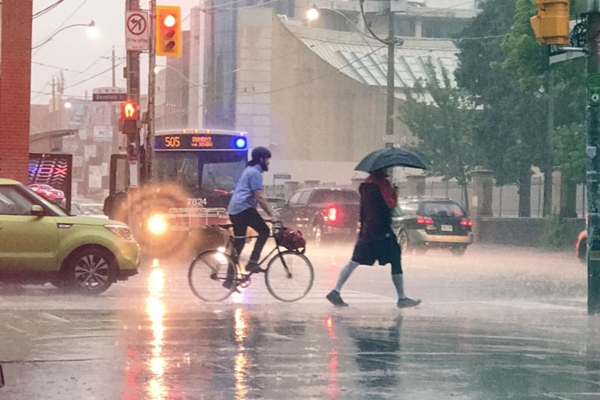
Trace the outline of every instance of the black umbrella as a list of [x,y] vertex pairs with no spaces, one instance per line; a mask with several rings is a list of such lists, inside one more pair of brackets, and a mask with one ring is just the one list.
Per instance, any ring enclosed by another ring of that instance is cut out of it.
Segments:
[[387,148],[374,151],[365,157],[354,169],[358,171],[371,172],[379,169],[393,167],[406,167],[426,170],[427,166],[424,160],[418,155],[406,149],[394,148]]

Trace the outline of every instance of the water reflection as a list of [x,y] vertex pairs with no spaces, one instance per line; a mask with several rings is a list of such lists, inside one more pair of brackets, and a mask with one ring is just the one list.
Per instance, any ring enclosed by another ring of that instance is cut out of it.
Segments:
[[235,397],[237,399],[242,400],[247,398],[248,392],[247,380],[246,379],[248,364],[248,360],[245,347],[244,342],[247,337],[247,325],[245,317],[245,312],[239,307],[235,312],[235,320],[234,333],[238,348],[234,360]]
[[333,317],[330,316],[325,319],[325,326],[328,332],[329,337],[331,340],[331,348],[328,354],[329,356],[329,361],[327,365],[328,375],[328,380],[326,393],[328,398],[337,398],[340,393],[340,385],[338,379],[338,352],[337,348],[338,344],[335,329],[335,325]]
[[165,305],[162,300],[164,289],[165,280],[164,271],[157,264],[152,271],[149,278],[149,295],[146,300],[147,306],[147,313],[152,324],[151,328],[153,336],[152,347],[152,357],[150,361],[150,368],[153,375],[149,383],[149,393],[152,399],[157,400],[167,398],[168,392],[164,380],[165,365],[166,361],[162,354],[163,351],[165,326],[164,328]]

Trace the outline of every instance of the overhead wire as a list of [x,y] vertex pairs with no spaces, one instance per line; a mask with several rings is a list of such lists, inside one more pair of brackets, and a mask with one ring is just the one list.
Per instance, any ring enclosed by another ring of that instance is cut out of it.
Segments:
[[32,19],[35,19],[44,15],[51,11],[63,2],[65,1],[63,0],[57,0],[56,2],[49,6],[44,9],[40,10],[40,11],[35,13],[32,15]]

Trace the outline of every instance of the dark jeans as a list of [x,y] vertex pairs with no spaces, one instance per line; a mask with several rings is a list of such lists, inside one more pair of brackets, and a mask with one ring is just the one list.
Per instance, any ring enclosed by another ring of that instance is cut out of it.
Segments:
[[[268,226],[255,208],[248,208],[242,212],[234,215],[230,215],[230,219],[233,225],[234,235],[237,236],[246,236],[248,226],[252,228],[258,233],[258,237],[254,246],[254,248],[250,257],[250,261],[258,262],[263,248],[269,236],[270,231]],[[245,245],[245,239],[235,239],[234,243],[234,247],[237,257],[240,255]]]

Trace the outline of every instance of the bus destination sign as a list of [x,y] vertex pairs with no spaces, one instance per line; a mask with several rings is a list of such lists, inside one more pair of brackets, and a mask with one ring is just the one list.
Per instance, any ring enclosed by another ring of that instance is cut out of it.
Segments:
[[202,134],[171,134],[173,135],[155,136],[155,149],[160,150],[244,150],[248,147],[246,138],[242,136]]

